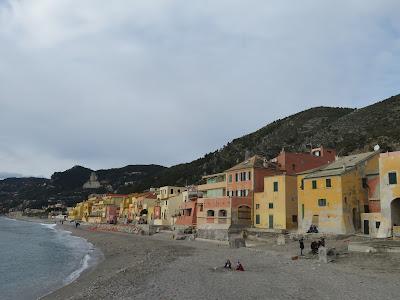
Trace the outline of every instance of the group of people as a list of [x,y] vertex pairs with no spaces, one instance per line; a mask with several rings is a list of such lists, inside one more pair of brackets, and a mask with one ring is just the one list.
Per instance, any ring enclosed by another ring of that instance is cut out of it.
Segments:
[[[312,241],[311,244],[311,251],[313,254],[317,254],[320,247],[325,247],[325,240],[322,236],[319,241]],[[304,244],[304,238],[301,238],[299,239],[300,255],[303,256]]]
[[[224,269],[228,269],[232,270],[232,264],[230,260],[228,258],[226,262],[225,263]],[[244,271],[244,269],[242,265],[238,259],[235,270],[238,271]]]
[[317,226],[313,224],[311,224],[309,230],[308,229],[307,233],[317,233],[319,232]]

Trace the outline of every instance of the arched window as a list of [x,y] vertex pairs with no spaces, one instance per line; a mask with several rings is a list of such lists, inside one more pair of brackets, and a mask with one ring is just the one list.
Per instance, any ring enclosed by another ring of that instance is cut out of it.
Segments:
[[218,217],[227,217],[227,211],[225,210],[219,210],[218,215]]
[[207,217],[214,217],[214,213],[215,214],[213,210],[208,210],[207,213]]

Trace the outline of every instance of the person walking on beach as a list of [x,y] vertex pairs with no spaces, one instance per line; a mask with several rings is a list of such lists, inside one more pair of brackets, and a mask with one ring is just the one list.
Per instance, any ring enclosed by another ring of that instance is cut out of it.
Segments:
[[301,237],[299,241],[300,253],[301,251],[300,255],[303,256],[304,243],[304,239],[302,238]]

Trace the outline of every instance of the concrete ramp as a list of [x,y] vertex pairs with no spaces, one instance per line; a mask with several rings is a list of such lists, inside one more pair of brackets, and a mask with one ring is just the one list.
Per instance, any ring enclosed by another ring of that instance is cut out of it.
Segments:
[[384,241],[372,241],[354,242],[350,242],[348,245],[348,251],[352,252],[373,253],[378,253],[376,252],[385,253],[400,253],[400,241],[393,241],[388,240]]

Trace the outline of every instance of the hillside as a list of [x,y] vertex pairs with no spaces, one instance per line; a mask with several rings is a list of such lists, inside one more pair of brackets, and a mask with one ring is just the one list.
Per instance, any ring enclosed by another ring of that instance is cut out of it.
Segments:
[[54,200],[60,199],[72,204],[93,192],[105,192],[109,191],[121,193],[137,192],[152,187],[167,185],[182,185],[198,183],[202,175],[223,171],[238,162],[243,160],[246,152],[251,155],[257,154],[272,158],[283,148],[289,151],[307,151],[311,145],[315,146],[322,145],[335,148],[340,155],[370,150],[375,144],[379,144],[382,150],[400,150],[400,94],[361,109],[325,107],[312,108],[273,122],[254,132],[232,141],[219,150],[207,154],[203,157],[189,163],[181,164],[167,168],[155,165],[136,165],[113,169],[95,171],[102,186],[99,190],[83,190],[82,185],[88,180],[92,170],[80,166],[76,166],[66,171],[54,173],[50,180],[46,179],[12,179],[0,180],[0,204],[7,208],[23,204],[27,206],[38,206],[49,199]]
[[33,208],[40,208],[52,201],[62,200],[68,205],[72,205],[79,201],[86,198],[90,193],[125,192],[131,192],[141,188],[140,183],[148,177],[152,177],[166,168],[165,167],[156,165],[130,165],[122,168],[115,168],[107,170],[101,170],[95,171],[102,186],[97,189],[83,189],[83,185],[89,178],[93,170],[80,166],[75,166],[70,169],[63,172],[57,172],[52,175],[51,179],[39,178],[11,178],[0,180],[0,212],[6,211],[10,208],[17,207],[21,209],[26,207]]

